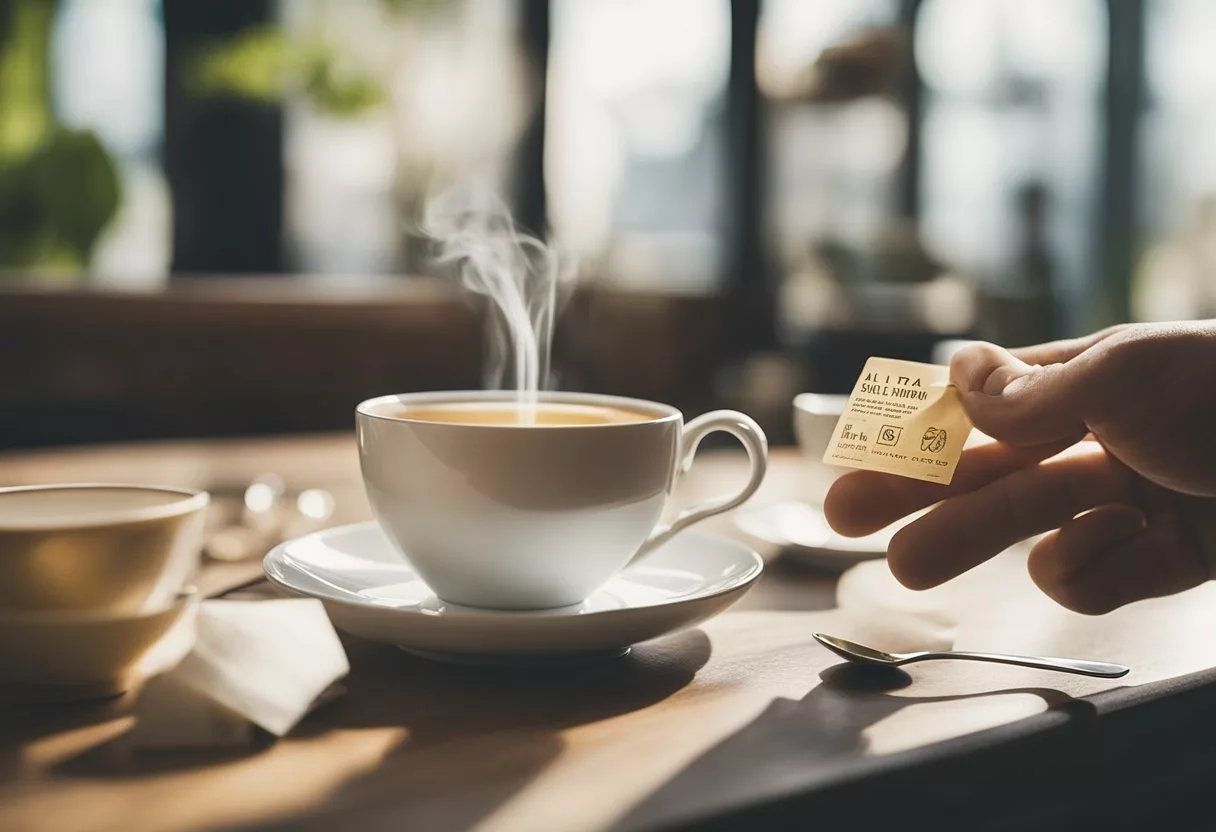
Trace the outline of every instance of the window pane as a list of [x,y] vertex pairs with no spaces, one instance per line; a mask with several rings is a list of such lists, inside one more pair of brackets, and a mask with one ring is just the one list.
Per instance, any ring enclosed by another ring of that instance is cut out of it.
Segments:
[[117,167],[122,195],[121,205],[100,238],[87,268],[107,283],[125,285],[157,283],[167,275],[170,253],[170,201],[158,156],[163,135],[164,36],[158,0],[63,0],[59,7],[51,40],[51,94],[56,120],[68,129],[94,131]]
[[1210,35],[1216,25],[1216,4],[1199,0],[1156,0],[1146,5],[1146,102],[1141,124],[1139,209],[1144,238],[1143,251],[1133,283],[1132,313],[1138,320],[1170,320],[1216,316],[1216,156],[1211,151],[1216,138],[1216,116],[1210,104],[1216,94],[1216,57],[1211,50]]
[[729,5],[727,0],[554,0],[549,74],[546,175],[551,220],[557,235],[583,259],[583,274],[617,282],[695,288],[714,285],[721,271],[720,232],[723,176],[721,111],[729,63]]
[[785,268],[798,268],[812,243],[828,237],[862,247],[872,242],[895,214],[894,176],[905,151],[907,127],[905,114],[898,103],[880,94],[891,90],[851,91],[846,101],[822,90],[816,63],[825,48],[841,44],[858,35],[896,22],[898,0],[841,0],[807,3],[796,0],[769,0],[764,4],[757,46],[757,72],[768,103],[768,185],[772,241]]
[[[1034,291],[1033,280],[1049,278],[1048,297],[1072,312],[1060,325],[1067,330],[1079,324],[1076,308],[1095,274],[1093,245],[1098,191],[1099,136],[1107,38],[1106,11],[1100,0],[926,0],[918,21],[915,55],[926,87],[924,122],[921,211],[924,240],[936,256],[971,273],[991,296],[1008,297]],[[1027,274],[1027,258],[1038,258],[1043,274]]]
[[518,3],[513,0],[458,0],[442,3],[389,3],[384,0],[289,0],[282,5],[283,23],[298,42],[325,41],[349,70],[368,76],[383,89],[388,105],[350,114],[319,105],[316,97],[300,91],[289,96],[286,115],[287,235],[293,266],[305,272],[372,273],[425,269],[425,249],[411,233],[420,204],[430,192],[456,181],[481,180],[500,190],[507,184],[516,142],[535,98],[525,86],[517,35]]

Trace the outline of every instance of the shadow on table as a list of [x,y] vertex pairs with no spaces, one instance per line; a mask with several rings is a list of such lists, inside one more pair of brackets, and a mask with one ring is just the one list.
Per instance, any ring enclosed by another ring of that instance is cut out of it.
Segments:
[[[334,787],[322,804],[256,829],[345,828],[356,815],[360,828],[468,828],[491,813],[541,773],[562,751],[561,729],[610,718],[653,705],[685,688],[711,657],[711,644],[699,628],[635,647],[628,657],[527,668],[494,668],[446,665],[409,656],[393,648],[352,639],[345,641],[352,667],[345,696],[314,714],[284,741],[324,742],[329,733],[381,728],[403,728],[407,737],[372,769],[354,771],[344,783],[337,772]],[[266,752],[276,746],[268,735],[237,749],[135,752],[119,733],[49,765],[51,772],[74,777],[129,778],[182,770],[214,768]],[[131,696],[102,703],[0,710],[0,783],[21,774],[23,744],[63,732],[113,721],[131,713]]]
[[[1054,690],[1033,688],[1010,689],[969,695],[918,697],[890,694],[909,685],[913,679],[902,670],[843,664],[828,668],[819,675],[822,681],[800,700],[776,699],[755,720],[705,753],[621,819],[616,829],[677,828],[684,824],[718,828],[707,821],[713,817],[724,829],[747,824],[736,812],[765,800],[778,801],[792,794],[803,794],[853,779],[864,769],[882,769],[882,764],[866,754],[865,729],[910,705],[1026,692],[1041,697],[1050,708],[1075,710],[1079,714],[1093,714],[1093,705]],[[874,805],[883,803],[880,791],[870,790],[870,797],[856,806],[856,820],[866,815]],[[778,820],[792,828],[806,828],[825,819],[802,816],[802,821]]]
[[836,609],[836,583],[840,575],[840,569],[832,570],[801,562],[784,555],[779,555],[766,561],[764,573],[755,587],[731,608],[737,610],[794,611],[809,612]]
[[0,783],[5,783],[20,775],[26,765],[30,763],[22,749],[26,745],[52,735],[91,729],[106,733],[103,726],[130,716],[133,697],[124,696],[97,701],[52,703],[0,702]]
[[[124,778],[218,765],[262,753],[274,746],[274,737],[256,730],[250,742],[236,747],[185,749],[169,752],[133,749],[127,734],[136,717],[136,693],[130,693],[103,699],[56,703],[0,702],[0,785],[22,776],[29,776],[31,768],[42,768],[53,773],[71,776]],[[52,745],[31,757],[24,748],[52,738]]]
[[[51,773],[77,777],[122,779],[218,766],[264,753],[275,746],[275,738],[269,734],[255,729],[249,742],[232,746],[166,750],[133,748],[126,730],[116,730],[97,737],[94,741],[81,740],[79,752],[62,751],[62,758],[47,766]],[[17,746],[54,735],[97,726],[128,717],[133,721],[136,717],[134,694],[130,694],[107,702],[80,703],[69,707],[25,706],[30,709],[9,714],[14,718],[26,720],[21,733],[5,732],[3,737],[4,755],[12,754],[18,768],[4,770],[4,757],[0,757],[0,782],[19,772],[21,753]]]
[[350,812],[357,808],[360,829],[465,829],[489,815],[539,775],[562,751],[561,729],[606,719],[653,705],[684,688],[711,657],[710,639],[700,630],[693,630],[636,647],[628,657],[571,665],[525,669],[493,669],[443,665],[408,656],[392,648],[362,643],[348,645],[353,671],[348,681],[348,696],[330,706],[333,710],[297,732],[302,737],[330,731],[399,726],[408,730],[408,738],[375,768],[342,784],[320,808],[257,829],[331,829],[353,821]]

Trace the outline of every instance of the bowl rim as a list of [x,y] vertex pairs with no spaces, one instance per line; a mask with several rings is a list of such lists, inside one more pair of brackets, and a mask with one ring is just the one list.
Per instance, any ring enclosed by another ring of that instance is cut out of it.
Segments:
[[[852,394],[829,394],[809,392],[804,392],[796,395],[792,402],[795,409],[812,415],[837,417],[845,411]],[[815,403],[827,403],[839,404],[840,411],[815,409]]]
[[59,483],[0,487],[0,501],[6,495],[14,493],[117,490],[151,492],[178,495],[178,499],[159,505],[115,510],[104,515],[78,519],[69,518],[22,521],[0,520],[0,532],[45,532],[102,529],[141,523],[156,522],[190,514],[204,509],[210,504],[210,495],[205,491],[183,487],[126,483],[90,482]]

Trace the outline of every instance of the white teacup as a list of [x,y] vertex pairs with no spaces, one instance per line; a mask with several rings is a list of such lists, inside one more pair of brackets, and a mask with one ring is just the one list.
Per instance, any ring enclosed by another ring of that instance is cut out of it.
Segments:
[[[760,427],[744,413],[716,410],[684,424],[681,412],[665,404],[627,398],[573,393],[541,393],[537,424],[492,421],[488,411],[516,414],[510,393],[477,391],[391,395],[366,401],[357,407],[357,436],[364,483],[374,513],[387,535],[440,599],[460,605],[506,609],[554,608],[579,603],[617,573],[693,523],[734,508],[751,497],[763,480],[767,463],[767,441]],[[662,513],[679,475],[688,469],[701,439],[717,430],[737,437],[750,455],[750,477],[741,491],[696,504],[680,513],[672,523],[659,525]]]

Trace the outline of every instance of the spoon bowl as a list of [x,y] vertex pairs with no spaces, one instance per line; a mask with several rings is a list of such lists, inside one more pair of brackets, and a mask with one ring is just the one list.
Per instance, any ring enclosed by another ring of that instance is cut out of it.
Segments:
[[836,654],[849,661],[871,664],[897,666],[902,662],[893,654],[877,650],[857,643],[820,633],[816,633],[812,636],[821,644]]

